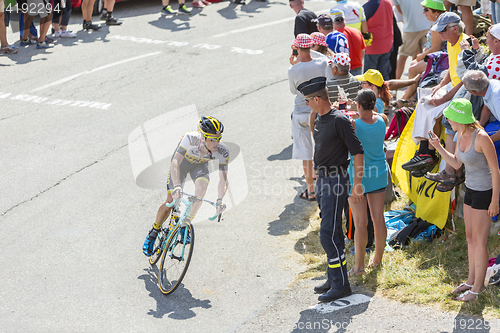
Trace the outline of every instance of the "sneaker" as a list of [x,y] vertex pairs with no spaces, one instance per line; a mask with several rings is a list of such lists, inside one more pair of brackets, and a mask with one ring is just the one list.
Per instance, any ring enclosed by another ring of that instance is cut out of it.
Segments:
[[143,253],[148,257],[152,255],[153,251],[154,244],[156,240],[159,230],[157,229],[152,228],[148,233],[148,235],[143,245]]
[[200,0],[200,2],[202,2],[205,6],[211,4],[211,2],[207,0]]
[[107,11],[103,11],[101,14],[100,19],[101,20],[105,21],[107,18]]
[[93,30],[95,31],[100,29],[101,27],[100,25],[94,24],[90,21],[83,23],[83,29],[88,30]]
[[201,1],[196,1],[192,3],[192,6],[196,8],[201,8],[205,7],[205,4]]
[[242,5],[246,5],[246,4],[245,0],[234,0],[234,3],[237,4]]
[[436,157],[433,158],[430,154],[423,154],[416,152],[415,156],[409,161],[403,164],[402,167],[404,170],[411,171],[422,169],[429,165],[430,165],[438,158]]
[[167,6],[163,8],[162,7],[161,14],[163,16],[170,15],[174,15],[176,14],[174,10],[172,9],[170,5],[168,6]]
[[18,48],[11,45],[6,45],[8,46],[2,47],[0,48],[0,52],[3,54],[14,54],[18,53]]
[[443,168],[443,170],[437,173],[428,173],[425,175],[425,179],[426,178],[433,181],[443,183],[450,183],[454,184],[455,183],[457,178],[455,174],[448,174]]
[[69,31],[65,30],[67,31],[62,31],[61,33],[61,37],[64,38],[75,38],[77,36],[74,32],[73,34],[72,31]]
[[191,15],[193,13],[189,10],[188,10],[186,6],[184,5],[186,4],[181,4],[179,8],[178,13],[181,14]]
[[106,19],[106,25],[120,25],[124,22],[119,21],[114,17],[111,16]]
[[45,42],[38,42],[36,48],[39,49],[46,49],[51,47],[44,41]]
[[20,45],[23,46],[27,46],[33,44],[34,44],[32,40],[29,38],[25,39],[21,39],[20,41]]
[[56,38],[57,38],[61,37],[62,31],[60,30],[53,32],[53,36]]
[[48,44],[53,43],[55,40],[47,36],[46,36],[44,41]]

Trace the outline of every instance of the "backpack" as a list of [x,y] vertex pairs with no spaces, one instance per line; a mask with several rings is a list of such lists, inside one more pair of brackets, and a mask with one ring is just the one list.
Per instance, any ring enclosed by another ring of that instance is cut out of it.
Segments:
[[403,130],[405,126],[412,114],[414,110],[413,108],[403,107],[403,108],[396,110],[385,136],[385,140],[395,139],[401,135]]

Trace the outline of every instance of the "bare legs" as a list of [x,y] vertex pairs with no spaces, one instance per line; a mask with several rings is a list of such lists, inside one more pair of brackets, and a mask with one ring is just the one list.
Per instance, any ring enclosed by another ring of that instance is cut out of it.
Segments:
[[385,221],[383,214],[384,208],[385,191],[378,193],[369,193],[358,203],[354,203],[349,197],[349,204],[351,208],[355,225],[354,242],[355,240],[355,262],[354,271],[358,271],[364,269],[364,263],[365,251],[368,239],[367,224],[368,224],[367,205],[367,201],[369,206],[374,226],[375,250],[375,254],[372,265],[376,265],[382,262],[382,259],[385,247],[387,235],[387,231]]
[[303,163],[304,175],[306,183],[307,189],[307,191],[309,195],[309,197],[313,196],[314,198],[315,189],[314,191],[313,172],[314,174],[313,165],[313,161],[311,160],[304,160]]

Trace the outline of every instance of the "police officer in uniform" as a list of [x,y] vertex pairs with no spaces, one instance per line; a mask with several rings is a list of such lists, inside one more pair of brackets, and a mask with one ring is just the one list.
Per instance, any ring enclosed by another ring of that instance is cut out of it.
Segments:
[[325,77],[316,77],[299,85],[297,89],[305,96],[306,104],[318,114],[314,128],[315,151],[314,156],[314,167],[317,173],[316,196],[321,212],[320,241],[327,255],[328,261],[327,280],[323,285],[315,287],[315,292],[323,294],[318,299],[322,302],[329,302],[350,295],[351,291],[347,274],[344,238],[342,228],[342,210],[349,195],[349,177],[347,173],[349,162],[349,152],[354,158],[355,175],[351,196],[356,201],[362,200],[363,192],[361,183],[364,166],[364,150],[356,135],[349,119],[333,106],[329,100]]

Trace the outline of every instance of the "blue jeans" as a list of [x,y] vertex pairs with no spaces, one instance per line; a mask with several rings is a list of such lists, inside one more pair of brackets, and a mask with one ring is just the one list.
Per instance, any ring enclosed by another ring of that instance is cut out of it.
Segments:
[[369,69],[374,69],[380,71],[384,79],[384,81],[388,81],[391,70],[390,58],[391,52],[381,54],[365,54],[364,59],[364,73]]
[[493,24],[495,24],[499,23],[500,17],[500,3],[496,2],[491,2],[492,21]]
[[362,75],[363,73],[363,67],[361,67],[363,66],[359,67],[353,70],[350,70],[350,72],[353,76]]

